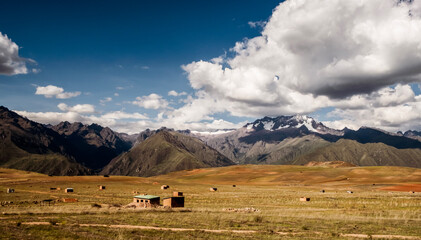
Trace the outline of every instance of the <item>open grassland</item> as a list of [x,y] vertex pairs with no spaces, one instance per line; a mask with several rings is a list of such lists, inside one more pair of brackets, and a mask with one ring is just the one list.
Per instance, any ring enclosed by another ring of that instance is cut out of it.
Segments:
[[[372,238],[421,239],[421,169],[390,167],[365,167],[343,168],[289,166],[263,166],[247,165],[176,172],[166,175],[147,178],[113,176],[107,177],[100,176],[50,177],[45,175],[8,169],[0,169],[0,238],[11,239],[55,239],[59,238],[94,239],[275,239],[283,238],[300,239],[337,239]],[[141,209],[125,208],[135,194],[133,191],[166,197],[170,197],[173,191],[182,191],[185,196],[185,208],[163,209]],[[49,198],[55,200],[64,198],[76,198],[79,202],[71,203],[55,202],[50,206],[42,206],[38,203]],[[75,193],[64,193],[66,187],[74,187]],[[310,197],[310,202],[300,202],[299,197]],[[15,188],[15,193],[6,194],[6,188]],[[171,187],[166,190],[159,189],[162,184],[167,184]],[[98,185],[106,185],[106,190],[99,190]],[[217,192],[209,192],[210,187],[218,188]],[[50,190],[50,188],[61,188],[61,190]],[[353,194],[346,193],[353,190]]]

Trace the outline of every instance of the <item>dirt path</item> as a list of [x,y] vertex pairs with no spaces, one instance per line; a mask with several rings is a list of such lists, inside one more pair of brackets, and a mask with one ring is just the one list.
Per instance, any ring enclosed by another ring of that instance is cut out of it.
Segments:
[[393,235],[376,235],[358,234],[341,234],[339,235],[344,237],[361,238],[370,238],[371,235],[371,238],[384,239],[421,239],[421,237],[411,236]]
[[[236,230],[214,229],[204,229],[182,228],[175,228],[159,227],[149,226],[127,225],[117,225],[95,224],[76,224],[73,226],[92,227],[104,227],[122,229],[142,229],[146,230],[169,231],[200,231],[214,233],[227,233],[248,234],[265,233],[261,231],[251,230]],[[362,238],[367,239],[371,238],[376,239],[400,239],[417,240],[421,240],[421,237],[414,236],[392,235],[378,235],[356,234],[338,234],[342,237],[355,238]],[[315,234],[322,234],[319,232],[294,232],[296,233],[288,232],[273,232],[280,235],[296,235],[312,233]],[[22,222],[22,224],[27,225],[48,225],[52,223],[48,222]]]

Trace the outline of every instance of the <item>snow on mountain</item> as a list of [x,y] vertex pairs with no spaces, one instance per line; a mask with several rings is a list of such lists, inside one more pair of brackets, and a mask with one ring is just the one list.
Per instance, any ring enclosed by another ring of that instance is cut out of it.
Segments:
[[303,115],[296,115],[294,116],[281,116],[273,118],[269,117],[265,117],[257,120],[252,123],[249,123],[244,126],[247,130],[251,130],[258,131],[262,130],[271,131],[275,131],[290,128],[297,128],[305,127],[308,131],[321,134],[343,135],[343,131],[332,129],[325,126],[320,122],[315,121],[312,117],[307,116]]
[[218,135],[225,134],[236,130],[234,129],[227,129],[229,130],[224,129],[222,130],[218,130],[210,132],[205,132],[201,131],[203,132],[197,131],[191,131],[192,134],[201,135]]

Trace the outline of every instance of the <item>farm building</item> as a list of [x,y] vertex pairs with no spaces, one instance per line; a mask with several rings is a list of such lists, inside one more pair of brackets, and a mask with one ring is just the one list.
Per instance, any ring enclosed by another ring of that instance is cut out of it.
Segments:
[[138,196],[134,196],[133,201],[137,206],[147,208],[158,206],[160,205],[160,198],[159,196],[149,195],[136,195]]
[[66,188],[65,191],[66,193],[73,192],[74,192],[73,188]]
[[166,207],[174,208],[175,207],[184,207],[184,197],[182,196],[175,196],[177,197],[173,197],[165,198],[163,200],[163,206]]
[[105,190],[106,187],[101,185],[100,187],[99,185],[99,190]]
[[179,197],[183,196],[183,192],[173,192],[173,197]]
[[52,199],[46,199],[41,201],[40,202],[41,207],[42,206],[47,206],[45,205],[51,206],[49,205],[54,204],[54,200]]
[[310,198],[304,197],[300,197],[300,201],[305,201],[303,202],[307,201],[310,201]]
[[14,189],[10,188],[8,188],[6,192],[9,193],[13,193],[16,191]]

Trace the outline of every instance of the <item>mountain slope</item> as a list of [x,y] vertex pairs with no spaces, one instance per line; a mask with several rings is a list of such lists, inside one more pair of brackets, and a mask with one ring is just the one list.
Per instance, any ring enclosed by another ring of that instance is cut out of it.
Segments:
[[400,149],[381,143],[372,143],[362,144],[352,140],[341,139],[335,143],[331,144],[299,157],[292,164],[305,164],[312,161],[320,162],[331,161],[342,161],[354,164],[360,166],[401,166],[421,168],[421,149]]
[[[316,121],[310,117],[304,116],[281,116],[274,118],[266,117],[247,124],[243,127],[239,129],[228,133],[217,135],[196,135],[201,139],[236,163],[243,164],[302,164],[303,162],[296,160],[305,155],[311,158],[313,152],[330,151],[336,146],[335,143],[346,139],[355,141],[348,141],[359,143],[358,146],[353,146],[360,152],[368,151],[366,144],[378,144],[383,143],[383,146],[387,146],[388,152],[381,161],[377,159],[360,161],[354,158],[360,159],[361,156],[352,152],[342,153],[340,149],[334,148],[338,151],[337,155],[347,159],[354,164],[372,165],[419,166],[421,161],[418,157],[418,152],[421,148],[421,142],[417,140],[417,132],[407,133],[407,137],[411,134],[412,138],[405,137],[401,134],[394,134],[378,129],[363,127],[356,131],[347,129],[341,130],[331,129]],[[342,159],[330,156],[324,160],[326,161],[336,160],[347,161]],[[406,152],[410,156],[402,157],[398,156],[402,152]],[[396,151],[399,149],[407,149],[407,151]],[[327,147],[334,144],[332,148]]]
[[101,126],[96,124],[86,125],[77,122],[72,124],[68,122],[62,122],[50,128],[63,136],[66,140],[66,148],[77,161],[87,167],[95,170],[103,168],[105,166],[115,157],[131,148],[131,143],[123,140],[117,133],[113,132],[110,128]]
[[406,137],[411,138],[417,140],[421,142],[421,132],[417,131],[413,131],[409,130],[410,131],[406,131],[403,135]]
[[56,175],[83,175],[91,173],[91,170],[78,163],[68,154],[63,146],[66,145],[66,140],[57,133],[41,124],[36,123],[20,116],[4,107],[0,106],[0,166],[44,173]]
[[[254,144],[250,150],[246,154],[245,162],[252,164],[258,164],[263,162],[265,164],[292,164],[295,159],[300,156],[307,153],[319,148],[329,145],[330,143],[316,136],[312,135],[307,135],[307,136],[296,138],[289,138],[285,139],[279,143],[275,144],[267,143],[260,141]],[[256,149],[260,150],[256,153]]]
[[163,174],[174,171],[199,168],[226,166],[235,164],[222,155],[199,140],[176,132],[163,130],[146,139],[146,140],[136,145],[129,151],[115,158],[103,169],[102,174],[140,176],[150,176]]
[[280,116],[275,118],[266,117],[247,124],[243,127],[232,132],[216,135],[195,135],[214,148],[238,164],[290,164],[295,158],[320,147],[328,145],[332,141],[342,136],[345,132],[331,129],[309,117],[303,116]]
[[362,127],[356,131],[350,130],[346,131],[343,137],[345,139],[355,140],[360,143],[383,143],[390,146],[400,149],[416,148],[421,149],[421,142],[415,139],[410,138],[396,134],[390,133],[382,130],[371,128],[366,127]]

